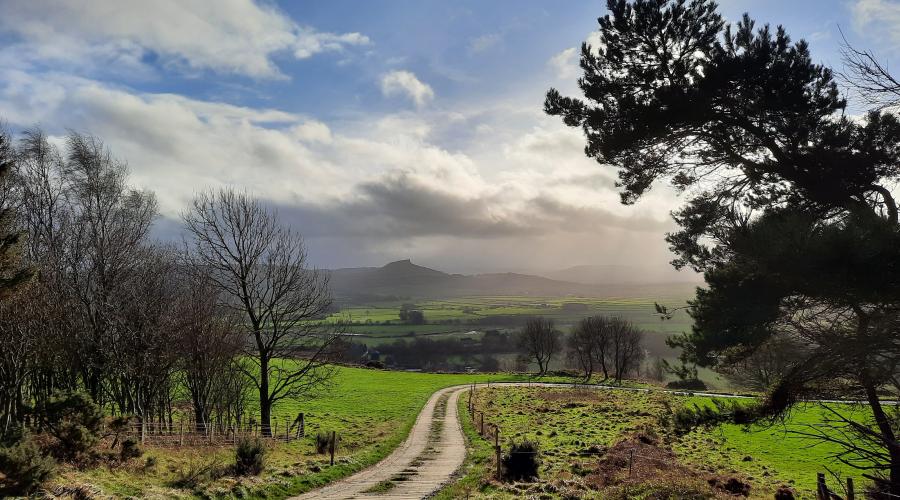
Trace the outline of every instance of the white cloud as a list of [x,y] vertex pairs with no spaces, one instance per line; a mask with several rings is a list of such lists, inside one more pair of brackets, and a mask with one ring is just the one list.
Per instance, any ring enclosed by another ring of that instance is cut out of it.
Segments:
[[403,70],[392,71],[383,75],[380,83],[382,94],[387,97],[398,95],[404,95],[413,101],[417,107],[422,107],[434,98],[434,91],[429,85],[421,81],[411,72]]
[[886,38],[889,42],[887,46],[896,46],[900,41],[900,2],[887,0],[856,0],[852,7],[854,27],[861,33],[866,33],[870,36],[874,35]]
[[589,47],[590,47],[594,53],[597,53],[598,49],[602,46],[601,35],[599,31],[594,31],[589,33],[585,41]]
[[494,33],[490,34],[485,34],[470,40],[469,47],[470,52],[477,53],[485,51],[497,45],[501,42],[502,38],[499,34]]
[[554,55],[548,62],[549,65],[554,68],[559,79],[569,79],[579,75],[578,56],[576,49],[574,47],[570,47]]
[[274,7],[249,0],[221,0],[214,2],[199,0],[97,0],[89,2],[74,0],[30,0],[26,2],[0,2],[0,31],[15,34],[24,42],[11,47],[20,60],[48,61],[72,67],[114,65],[117,70],[141,68],[144,57],[158,57],[163,63],[193,71],[206,70],[265,78],[282,76],[272,58],[277,53],[286,51],[298,58],[306,58],[321,52],[342,50],[345,46],[369,44],[371,40],[359,33],[336,34],[319,32],[309,27],[300,26]]
[[375,264],[406,257],[454,260],[454,251],[472,254],[470,265],[485,268],[566,267],[570,264],[645,259],[654,263],[669,260],[661,234],[671,226],[667,214],[672,205],[663,192],[653,193],[637,207],[620,207],[614,186],[614,172],[584,157],[581,133],[537,113],[530,104],[519,106],[499,102],[496,107],[454,111],[422,110],[378,117],[361,116],[336,128],[312,118],[275,109],[257,109],[166,94],[136,93],[89,80],[49,74],[31,75],[17,71],[0,76],[0,109],[14,128],[42,123],[51,134],[62,134],[68,128],[95,134],[104,140],[116,156],[128,161],[135,185],[156,191],[169,232],[178,227],[177,216],[197,191],[229,185],[239,186],[278,206],[283,216],[306,236],[315,262],[323,266]]

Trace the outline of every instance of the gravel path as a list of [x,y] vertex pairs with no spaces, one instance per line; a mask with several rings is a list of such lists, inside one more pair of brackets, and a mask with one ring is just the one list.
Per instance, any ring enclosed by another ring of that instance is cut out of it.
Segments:
[[344,479],[294,498],[300,500],[325,499],[329,500],[367,498],[394,499],[421,499],[433,493],[450,480],[465,459],[466,449],[464,438],[458,417],[457,402],[460,394],[469,387],[458,386],[439,390],[433,394],[419,415],[407,439],[387,457],[377,464]]

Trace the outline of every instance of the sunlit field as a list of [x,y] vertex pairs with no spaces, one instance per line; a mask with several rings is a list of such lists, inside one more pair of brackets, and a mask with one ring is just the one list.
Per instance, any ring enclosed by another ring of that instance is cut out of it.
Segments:
[[[710,398],[672,395],[659,392],[646,393],[548,388],[498,387],[477,389],[476,410],[484,413],[485,422],[500,425],[503,446],[526,439],[539,442],[540,450],[540,482],[528,492],[548,491],[545,485],[552,485],[551,498],[570,493],[610,495],[615,492],[601,486],[607,479],[597,469],[597,462],[620,442],[640,435],[653,446],[643,443],[636,450],[635,469],[647,466],[661,477],[672,473],[692,479],[686,487],[706,491],[709,478],[735,478],[750,485],[752,498],[771,498],[775,490],[786,484],[806,496],[814,495],[817,472],[829,471],[841,477],[854,476],[860,484],[860,472],[838,462],[832,456],[840,450],[834,445],[812,441],[792,433],[823,422],[826,417],[823,409],[814,403],[799,407],[782,423],[771,426],[743,426],[730,424],[698,429],[682,436],[675,435],[668,422],[672,410],[683,405],[710,405]],[[489,498],[515,498],[521,493],[512,486],[491,482],[493,470],[485,465],[493,454],[469,423],[471,454],[468,474],[453,491],[458,495],[463,488],[480,492]],[[667,486],[653,483],[651,478],[633,476],[631,493],[661,491]],[[839,409],[852,414],[860,410],[839,404]]]

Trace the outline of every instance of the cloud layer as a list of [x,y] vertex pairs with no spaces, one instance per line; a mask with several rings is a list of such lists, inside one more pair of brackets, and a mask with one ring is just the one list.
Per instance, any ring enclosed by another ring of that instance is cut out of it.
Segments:
[[[339,241],[341,245],[365,245],[356,255],[374,251],[385,258],[415,249],[421,252],[441,250],[443,239],[490,241],[499,246],[525,240],[577,234],[597,236],[605,231],[642,233],[655,239],[669,224],[659,210],[632,210],[617,206],[611,171],[603,170],[581,155],[579,133],[550,121],[497,142],[497,135],[478,135],[459,151],[439,146],[442,135],[458,135],[454,130],[479,128],[511,113],[508,108],[474,113],[404,113],[362,119],[338,131],[313,118],[272,109],[258,109],[191,99],[178,95],[133,93],[86,79],[34,77],[18,72],[0,87],[0,106],[14,124],[50,123],[57,134],[67,127],[90,132],[104,139],[116,155],[128,161],[136,184],[157,191],[164,217],[174,220],[197,191],[224,186],[241,186],[279,207],[284,216],[311,239]],[[53,96],[35,102],[29,98],[35,95]],[[445,129],[434,128],[433,123],[445,124]]]
[[[163,217],[155,229],[161,238],[179,237],[179,215],[197,192],[231,185],[249,191],[271,205],[306,237],[314,263],[326,267],[380,264],[404,257],[452,271],[554,269],[588,263],[664,262],[670,259],[661,235],[670,227],[671,192],[654,192],[634,208],[619,205],[614,170],[584,157],[582,134],[541,113],[541,93],[448,102],[416,74],[441,74],[402,58],[352,73],[362,89],[359,95],[339,95],[340,100],[375,98],[377,108],[403,101],[412,103],[387,112],[366,110],[326,118],[303,113],[263,94],[256,104],[183,94],[111,76],[111,72],[152,75],[159,67],[202,85],[209,79],[227,84],[237,79],[282,79],[265,85],[289,87],[283,58],[302,59],[319,54],[337,55],[352,46],[377,45],[364,34],[322,32],[293,19],[270,4],[243,0],[215,2],[162,0],[153,2],[34,0],[30,2],[0,2],[0,36],[11,37],[12,43],[0,49],[0,117],[16,128],[41,125],[57,140],[68,128],[103,138],[114,154],[129,163],[134,184],[157,192]],[[537,66],[570,79],[578,57],[573,48]],[[501,43],[498,35],[485,35],[461,46],[482,58]]]
[[368,37],[359,33],[324,33],[299,25],[274,7],[245,0],[219,0],[212,2],[197,0],[96,0],[88,2],[73,0],[30,0],[26,2],[0,2],[0,30],[18,35],[23,41],[14,48],[19,55],[34,61],[52,62],[69,66],[113,63],[120,67],[137,67],[147,58],[159,58],[167,64],[194,70],[210,70],[259,78],[283,77],[272,57],[283,52],[302,59],[326,51],[339,51],[348,46],[370,44]]

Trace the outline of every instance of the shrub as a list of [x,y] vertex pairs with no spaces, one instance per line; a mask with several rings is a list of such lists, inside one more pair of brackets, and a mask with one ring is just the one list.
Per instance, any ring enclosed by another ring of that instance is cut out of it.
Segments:
[[30,436],[24,435],[16,444],[6,447],[0,447],[0,498],[9,495],[28,495],[36,489],[53,475],[56,464],[52,458],[43,454],[38,446]]
[[58,442],[53,451],[57,457],[65,459],[73,459],[90,450],[97,444],[103,419],[102,412],[89,395],[82,392],[63,391],[54,394],[49,400],[38,408],[38,415],[43,425]]
[[318,432],[315,437],[315,446],[317,454],[328,454],[332,444],[332,434],[328,433]]
[[508,451],[502,458],[502,463],[503,477],[507,480],[532,480],[538,478],[538,470],[540,462],[538,442],[526,440],[519,443],[512,443]]
[[118,445],[120,437],[127,432],[132,420],[132,416],[115,416],[108,419],[106,423],[107,435],[113,436],[113,441],[111,447]]
[[675,433],[679,435],[685,434],[700,426],[710,427],[723,423],[732,423],[744,425],[748,425],[759,418],[757,405],[740,403],[735,401],[729,401],[713,400],[714,407],[696,404],[692,407],[687,406],[680,408],[674,412],[672,421]]
[[681,379],[672,381],[666,384],[666,387],[670,389],[683,390],[702,391],[707,390],[706,384],[700,380],[695,378],[693,379]]
[[239,475],[259,475],[262,471],[264,467],[265,447],[261,440],[257,439],[243,438],[237,443],[235,458],[235,472]]
[[126,438],[121,442],[120,453],[120,458],[122,461],[126,461],[132,458],[139,458],[143,453],[143,451],[139,445],[138,441],[133,438]]

